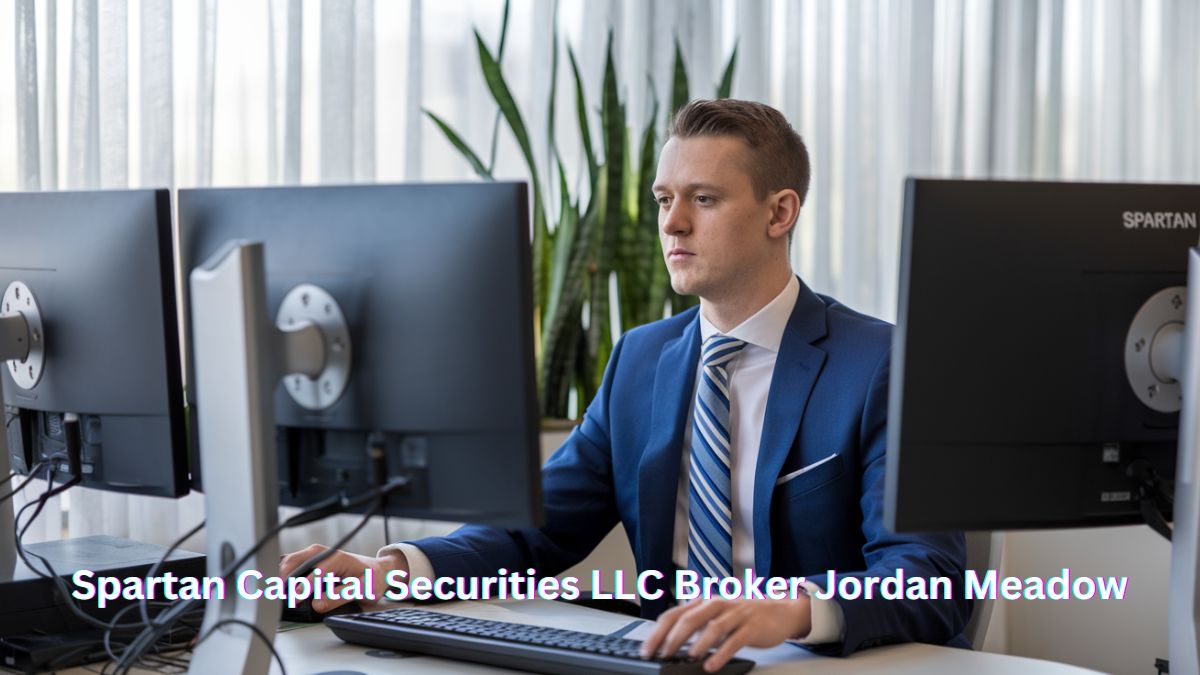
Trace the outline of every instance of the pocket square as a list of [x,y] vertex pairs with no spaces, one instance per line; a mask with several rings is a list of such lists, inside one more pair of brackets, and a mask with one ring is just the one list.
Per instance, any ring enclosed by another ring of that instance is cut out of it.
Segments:
[[800,476],[836,458],[838,453],[834,453],[829,456],[822,459],[812,464],[803,467],[780,477],[775,484],[777,486],[781,485]]

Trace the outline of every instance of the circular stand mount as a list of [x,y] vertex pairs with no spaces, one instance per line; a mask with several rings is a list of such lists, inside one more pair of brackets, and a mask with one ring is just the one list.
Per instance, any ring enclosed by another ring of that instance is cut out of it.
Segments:
[[24,359],[7,360],[5,366],[18,387],[28,390],[36,386],[43,376],[45,365],[45,344],[42,318],[39,304],[27,285],[20,281],[14,281],[7,287],[0,302],[0,316],[22,315],[28,327],[28,353]]
[[[1175,374],[1167,371],[1179,369],[1178,364],[1182,362],[1182,332],[1186,317],[1187,287],[1180,286],[1166,288],[1156,293],[1145,302],[1134,317],[1127,335],[1124,352],[1126,373],[1133,391],[1144,404],[1157,411],[1167,413],[1178,412],[1182,406],[1181,386]],[[1167,363],[1174,364],[1170,369],[1162,367]]]
[[325,367],[314,379],[297,373],[288,374],[283,380],[286,391],[296,403],[309,410],[323,410],[333,405],[342,395],[348,385],[352,362],[350,333],[345,317],[333,296],[320,287],[312,284],[300,284],[290,290],[285,297],[276,316],[276,325],[282,330],[292,330],[307,322],[316,325],[322,335],[325,348]]

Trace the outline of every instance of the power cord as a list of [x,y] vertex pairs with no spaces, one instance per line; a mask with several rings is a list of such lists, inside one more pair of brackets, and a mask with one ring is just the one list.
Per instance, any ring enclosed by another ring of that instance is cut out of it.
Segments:
[[[264,545],[283,530],[306,524],[374,502],[358,525],[326,551],[306,561],[300,569],[308,568],[307,575],[318,564],[342,547],[368,523],[370,518],[381,509],[383,497],[406,486],[409,481],[405,478],[395,478],[379,488],[353,498],[340,494],[326,499],[276,525],[240,558],[227,567],[221,576],[227,581]],[[196,604],[198,600],[181,600],[153,620],[127,648],[118,661],[117,673],[127,673],[139,657],[157,642],[160,637],[186,612]],[[210,629],[201,639],[212,633]]]
[[[23,481],[14,489],[0,497],[0,505],[20,492],[31,482],[38,477],[38,475],[45,466],[47,462],[43,461],[35,465],[30,471],[27,478]],[[12,476],[5,480],[6,483],[11,481],[18,474],[14,471]]]
[[1163,516],[1161,511],[1173,509],[1174,493],[1170,484],[1162,478],[1155,468],[1146,459],[1138,459],[1131,463],[1126,470],[1126,474],[1135,481],[1137,487],[1138,505],[1143,518],[1148,526],[1167,540],[1172,542],[1173,534],[1171,527]]

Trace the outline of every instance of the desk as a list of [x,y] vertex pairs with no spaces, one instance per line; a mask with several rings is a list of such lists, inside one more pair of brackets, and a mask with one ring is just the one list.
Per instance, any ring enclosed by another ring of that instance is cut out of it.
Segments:
[[[760,663],[753,673],[889,674],[928,675],[970,673],[974,675],[1010,675],[1017,672],[1027,675],[1098,675],[1096,671],[1052,662],[921,644],[904,644],[866,650],[845,658],[819,657],[790,644],[766,650],[745,649],[738,655]],[[507,671],[487,666],[418,655],[402,655],[344,643],[323,625],[285,626],[276,636],[275,644],[287,668],[288,675],[372,675],[376,673],[498,673]],[[479,618],[502,620],[610,634],[627,625],[630,617],[557,602],[537,600],[450,603],[425,608]],[[98,666],[63,671],[72,675],[84,675],[99,672]],[[272,665],[271,675],[279,675],[279,667]]]
[[[905,644],[862,651],[848,658],[819,657],[797,647],[786,645],[770,650],[743,650],[739,655],[763,664],[752,673],[877,673],[925,675],[970,673],[974,675],[1010,675],[1016,672],[1032,675],[1096,675],[1095,671],[1051,662],[920,644]],[[277,635],[277,645],[291,675],[316,675],[327,672],[359,671],[368,674],[394,670],[378,660],[385,656],[368,656],[373,650],[341,642],[322,626],[308,626]],[[631,621],[629,617],[562,603],[538,600],[519,602],[462,603],[436,606],[440,610],[479,618],[503,620],[604,633],[616,631]],[[404,673],[444,673],[451,663],[456,672],[486,673],[503,672],[498,669],[427,657],[404,658]]]

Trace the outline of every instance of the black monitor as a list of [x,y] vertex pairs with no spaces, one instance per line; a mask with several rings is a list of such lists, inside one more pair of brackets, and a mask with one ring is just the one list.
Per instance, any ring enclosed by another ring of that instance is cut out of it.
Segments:
[[981,530],[1126,524],[1142,521],[1135,475],[1147,469],[1168,482],[1174,475],[1179,419],[1179,386],[1166,376],[1130,377],[1125,360],[1144,359],[1152,333],[1141,339],[1132,327],[1144,305],[1181,324],[1189,249],[1197,244],[1200,186],[936,180],[910,179],[906,185],[898,314],[891,369],[886,504],[887,523],[896,530]]
[[3,363],[2,385],[9,452],[13,469],[25,474],[54,456],[65,456],[64,414],[78,414],[82,454],[82,486],[130,493],[176,497],[189,492],[187,455],[169,194],[166,190],[0,193],[0,293],[4,294],[0,315],[21,312],[31,319],[31,352],[25,360]]
[[[346,390],[328,409],[315,411],[296,403],[281,382],[274,397],[282,505],[308,505],[342,491],[351,494],[370,491],[386,477],[408,477],[409,489],[390,497],[385,510],[389,515],[518,526],[536,523],[541,512],[527,189],[523,183],[486,183],[180,190],[178,209],[184,277],[234,240],[263,242],[268,304],[273,318],[289,290],[300,284],[315,284],[331,294],[348,322],[353,360]],[[384,457],[372,461],[370,448],[384,448]]]

